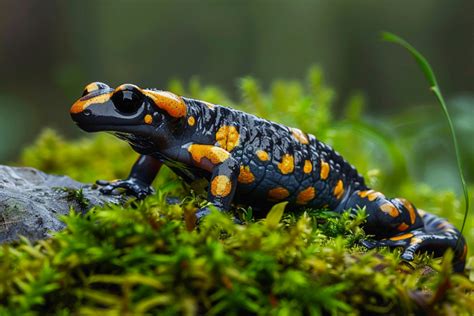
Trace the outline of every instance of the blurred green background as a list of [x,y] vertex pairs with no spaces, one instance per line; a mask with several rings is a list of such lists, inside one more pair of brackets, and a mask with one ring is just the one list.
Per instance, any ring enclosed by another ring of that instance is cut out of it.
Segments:
[[326,82],[336,90],[335,113],[339,116],[348,99],[358,91],[365,97],[367,118],[402,136],[411,140],[410,168],[418,179],[439,188],[458,188],[454,158],[446,123],[420,71],[405,50],[379,40],[380,31],[387,30],[404,37],[422,52],[433,65],[458,130],[468,179],[471,183],[474,178],[474,148],[472,140],[474,133],[474,61],[473,20],[474,0],[432,1],[208,1],[66,1],[0,0],[0,164],[15,160],[25,144],[32,143],[43,128],[50,127],[71,138],[82,134],[69,118],[68,110],[73,101],[80,96],[84,85],[92,81],[103,81],[114,87],[127,81],[145,87],[166,88],[171,79],[187,80],[197,76],[202,82],[219,86],[232,98],[237,96],[237,79],[249,75],[255,76],[265,89],[275,79],[303,80],[310,66],[317,64],[324,70]]

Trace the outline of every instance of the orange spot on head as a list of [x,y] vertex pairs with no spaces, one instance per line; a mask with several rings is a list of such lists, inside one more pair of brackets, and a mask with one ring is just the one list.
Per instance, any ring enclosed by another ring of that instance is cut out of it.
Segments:
[[230,154],[225,150],[219,147],[209,145],[193,144],[188,147],[188,151],[191,155],[193,159],[198,165],[202,164],[202,159],[205,158],[207,159],[214,165],[221,163],[229,158]]
[[308,136],[299,129],[295,128],[290,128],[291,131],[294,138],[300,142],[302,144],[309,144]]
[[195,122],[195,118],[192,116],[191,115],[188,119],[188,125],[193,126],[194,126]]
[[292,155],[286,154],[284,156],[283,154],[282,160],[279,164],[278,162],[278,168],[282,174],[288,174],[293,172],[294,168],[294,159]]
[[380,206],[380,210],[384,212],[385,213],[389,214],[391,217],[395,217],[399,216],[399,211],[392,203],[388,202],[386,203],[385,203]]
[[296,201],[297,204],[301,204],[302,205],[306,204],[313,199],[314,199],[315,195],[315,191],[314,187],[309,187],[298,193]]
[[262,161],[267,161],[269,160],[269,156],[267,152],[262,150],[257,150],[256,153],[257,157]]
[[220,127],[216,134],[216,141],[218,142],[220,146],[230,152],[231,151],[239,144],[239,139],[240,135],[235,126],[227,126],[225,125]]
[[148,114],[146,116],[145,114],[144,121],[146,124],[151,124],[153,122],[153,118],[152,115]]
[[320,178],[323,180],[327,179],[330,171],[330,167],[329,164],[324,161],[321,160],[320,174]]
[[143,91],[137,86],[133,84],[126,83],[119,86],[114,89],[114,93],[125,90],[135,90],[139,91],[143,93]]
[[212,195],[221,197],[225,197],[228,196],[231,191],[232,188],[232,184],[228,176],[222,175],[217,175],[219,176],[214,177],[211,182],[211,191]]
[[339,179],[334,189],[333,193],[336,198],[339,199],[343,196],[345,189],[344,191],[343,181]]
[[305,160],[303,169],[304,173],[308,174],[309,173],[312,171],[312,162],[309,160]]
[[99,89],[99,87],[97,83],[98,82],[94,82],[92,83],[91,83],[85,86],[84,91],[85,95],[86,94],[90,93]]
[[401,224],[397,226],[397,230],[402,231],[404,231],[408,229],[409,227],[410,226],[402,222]]
[[268,199],[272,201],[279,201],[284,199],[288,197],[289,195],[289,191],[286,189],[282,187],[275,187],[277,188],[270,189],[268,192]]
[[413,237],[414,235],[412,233],[408,233],[406,234],[405,234],[397,236],[391,238],[389,239],[395,241],[402,240]]
[[185,116],[187,112],[187,107],[185,103],[182,98],[170,92],[164,91],[156,91],[143,89],[143,90],[140,89],[141,92],[152,100],[156,106],[166,112],[171,116],[175,118],[180,118]]
[[70,110],[70,113],[75,114],[80,113],[85,110],[85,109],[91,105],[96,104],[101,104],[105,103],[110,100],[112,93],[105,93],[90,98],[86,96],[81,98],[75,102],[72,106]]
[[240,172],[238,177],[238,181],[239,183],[248,184],[252,183],[255,179],[255,178],[254,174],[250,171],[250,167],[248,166],[240,166]]

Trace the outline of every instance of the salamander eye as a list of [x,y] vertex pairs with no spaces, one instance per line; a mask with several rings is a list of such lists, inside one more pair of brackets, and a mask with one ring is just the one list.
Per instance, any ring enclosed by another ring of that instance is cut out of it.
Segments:
[[98,90],[109,89],[111,88],[106,84],[101,82],[94,82],[85,86],[82,96],[84,96],[90,93]]
[[133,114],[139,109],[142,104],[143,97],[139,92],[132,90],[121,90],[115,92],[111,98],[116,109],[120,112],[124,114]]

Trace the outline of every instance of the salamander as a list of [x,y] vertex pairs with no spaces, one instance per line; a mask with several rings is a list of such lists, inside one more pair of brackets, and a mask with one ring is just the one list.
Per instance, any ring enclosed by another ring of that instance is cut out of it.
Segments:
[[[275,204],[285,200],[295,208],[326,208],[338,213],[353,212],[364,207],[367,216],[363,229],[374,239],[362,241],[366,248],[383,247],[403,247],[402,259],[412,261],[416,251],[426,251],[440,257],[449,247],[455,252],[454,267],[455,271],[463,271],[467,252],[465,240],[458,230],[446,220],[417,208],[408,200],[401,198],[390,198],[366,185],[364,179],[351,164],[329,146],[297,128],[288,127],[232,108],[176,95],[170,92],[153,89],[144,89],[132,84],[124,84],[114,89],[101,82],[94,82],[86,86],[81,97],[71,106],[70,113],[73,120],[82,130],[89,132],[107,131],[128,142],[140,155],[127,179],[115,181],[98,181],[104,194],[115,194],[118,189],[123,189],[139,198],[143,198],[153,192],[151,185],[163,163],[188,183],[201,179],[208,180],[208,201],[218,210],[227,211],[233,203],[247,204],[257,209],[268,209]],[[198,223],[210,212],[210,206],[205,206],[196,211]]]

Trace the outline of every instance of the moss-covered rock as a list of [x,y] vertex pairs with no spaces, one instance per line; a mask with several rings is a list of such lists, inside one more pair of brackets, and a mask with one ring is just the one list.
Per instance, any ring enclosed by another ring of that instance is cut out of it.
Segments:
[[92,207],[109,203],[116,203],[123,202],[123,198],[115,196],[105,196],[91,186],[76,181],[66,176],[60,176],[50,175],[33,168],[10,167],[0,165],[0,225],[4,228],[0,230],[0,243],[17,240],[22,236],[32,241],[52,236],[51,232],[63,229],[65,225],[58,216],[69,214],[71,207],[80,212],[85,212]]

